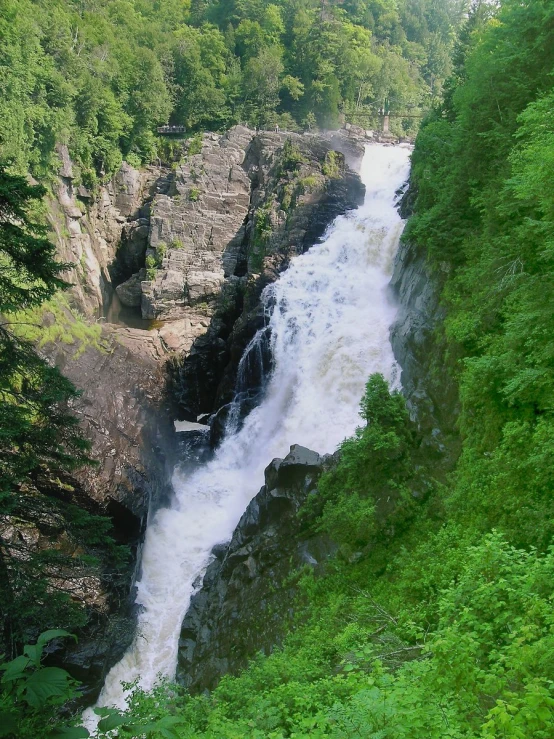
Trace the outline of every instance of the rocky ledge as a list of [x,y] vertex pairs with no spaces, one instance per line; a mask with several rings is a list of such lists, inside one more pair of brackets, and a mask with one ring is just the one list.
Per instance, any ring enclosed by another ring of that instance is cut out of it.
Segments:
[[213,688],[224,674],[234,674],[246,665],[249,658],[261,650],[268,651],[280,641],[293,599],[294,585],[290,577],[293,571],[304,566],[320,567],[334,551],[332,545],[320,537],[309,537],[302,531],[297,514],[309,494],[316,491],[319,477],[332,459],[295,444],[284,459],[274,459],[265,472],[265,484],[249,505],[235,530],[231,542],[213,548],[214,559],[206,571],[201,588],[193,598],[182,627],[179,649],[177,679],[194,693]]

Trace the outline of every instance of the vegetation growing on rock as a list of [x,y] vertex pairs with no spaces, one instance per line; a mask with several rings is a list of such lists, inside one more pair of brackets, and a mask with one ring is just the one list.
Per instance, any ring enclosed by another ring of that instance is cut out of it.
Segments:
[[[31,220],[32,203],[44,195],[44,187],[29,185],[25,178],[9,174],[0,168],[0,445],[0,566],[2,649],[7,656],[15,654],[26,639],[32,638],[50,624],[74,628],[86,622],[90,616],[87,596],[96,591],[98,595],[97,607],[101,610],[106,572],[104,565],[121,563],[121,553],[109,535],[111,524],[91,502],[83,507],[82,494],[71,482],[69,473],[88,462],[88,444],[77,429],[77,418],[71,414],[70,405],[78,393],[72,384],[55,368],[38,355],[29,339],[34,340],[32,311],[39,312],[59,288],[67,286],[61,278],[65,266],[55,260],[54,245],[46,238],[44,229]],[[98,335],[92,329],[77,336],[68,333],[62,323],[47,340],[73,341],[77,339],[98,341]]]
[[[295,573],[299,590],[292,623],[281,646],[268,656],[258,655],[240,676],[226,676],[211,694],[191,697],[176,687],[163,686],[153,695],[134,694],[128,717],[110,713],[105,724],[123,738],[138,734],[212,739],[305,737],[399,739],[546,739],[554,735],[554,679],[552,421],[552,258],[554,203],[551,184],[554,159],[552,69],[554,58],[554,9],[550,0],[503,0],[499,7],[477,2],[459,42],[444,102],[437,106],[418,136],[413,162],[414,213],[405,237],[426,250],[429,266],[441,287],[447,318],[436,337],[433,361],[435,377],[452,376],[459,391],[461,453],[454,470],[444,480],[398,393],[389,393],[382,377],[371,376],[362,405],[363,427],[342,445],[339,462],[319,481],[318,494],[309,498],[301,517],[307,532],[325,532],[339,544],[338,554],[322,574],[308,569]],[[357,24],[349,24],[333,4],[237,2],[195,2],[185,17],[195,24],[178,29],[201,58],[203,33],[239,54],[241,65],[210,69],[210,76],[227,75],[226,104],[242,99],[240,111],[255,121],[276,111],[279,99],[290,101],[284,113],[333,119],[346,88],[363,91],[365,82],[337,72],[330,61],[349,58],[340,27],[350,40],[397,31],[398,7],[391,3],[344,2],[344,9]],[[379,52],[402,81],[405,58],[383,43]],[[298,39],[311,40],[303,60],[311,75],[295,74],[294,60],[301,58]],[[418,4],[406,3],[401,10],[414,26]],[[284,60],[275,40],[289,33]],[[6,377],[19,393],[17,368]],[[299,169],[295,151],[290,152],[291,172]],[[283,186],[282,201],[290,204],[293,194]],[[369,53],[364,58],[366,72],[376,62]],[[180,110],[194,119],[201,107]],[[259,213],[262,237],[267,225]]]

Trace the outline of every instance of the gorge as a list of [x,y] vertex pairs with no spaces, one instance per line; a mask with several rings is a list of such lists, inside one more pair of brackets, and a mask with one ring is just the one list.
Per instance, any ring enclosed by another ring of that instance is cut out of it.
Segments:
[[136,598],[140,607],[135,638],[130,650],[108,675],[99,704],[125,707],[121,683],[138,681],[143,688],[151,689],[159,675],[172,678],[175,674],[179,631],[197,581],[210,560],[212,547],[229,541],[241,515],[263,480],[263,470],[274,457],[283,456],[294,442],[322,453],[334,452],[336,447],[359,423],[358,407],[367,378],[373,372],[381,372],[393,386],[400,380],[388,336],[396,311],[386,290],[403,224],[395,208],[396,193],[406,181],[409,169],[409,148],[367,145],[361,173],[366,192],[364,203],[356,210],[336,219],[322,242],[296,258],[276,282],[265,288],[261,298],[268,321],[245,350],[254,353],[259,335],[269,330],[273,369],[267,380],[262,401],[236,429],[229,414],[227,432],[211,461],[195,470],[177,467],[173,480],[175,495],[170,507],[157,510],[148,523]]
[[4,0],[0,13],[0,739],[550,739],[554,734],[554,267],[553,128],[554,2],[548,0],[98,0]]

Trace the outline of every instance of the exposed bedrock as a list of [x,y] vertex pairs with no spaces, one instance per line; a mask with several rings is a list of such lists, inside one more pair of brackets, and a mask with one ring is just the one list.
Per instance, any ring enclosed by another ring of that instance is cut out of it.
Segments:
[[274,459],[265,471],[265,484],[249,505],[236,528],[231,543],[214,548],[214,559],[205,573],[202,588],[193,598],[182,627],[179,649],[177,679],[194,692],[213,688],[224,673],[237,673],[258,650],[268,650],[277,643],[283,631],[283,619],[288,618],[282,603],[292,603],[295,585],[287,578],[294,569],[304,566],[318,567],[334,552],[333,546],[321,537],[308,538],[301,536],[297,513],[309,494],[316,490],[318,478],[329,463],[330,457],[321,455],[295,444],[284,459]]
[[399,306],[396,320],[391,329],[391,343],[396,358],[401,368],[401,383],[411,417],[417,422],[421,432],[424,447],[440,462],[436,472],[450,468],[456,459],[459,451],[459,442],[456,424],[459,408],[457,388],[445,365],[439,377],[437,367],[441,366],[441,345],[438,332],[446,314],[440,299],[442,285],[439,275],[432,274],[428,267],[424,249],[413,242],[401,242],[396,258],[390,288]]
[[115,540],[130,547],[132,557],[125,570],[115,573],[105,572],[101,579],[88,578],[81,593],[77,594],[89,613],[89,622],[79,633],[78,643],[64,642],[63,651],[57,658],[72,675],[84,683],[85,695],[94,700],[102,686],[105,673],[122,656],[134,633],[133,586],[149,508],[167,502],[171,493],[170,479],[177,453],[176,437],[171,420],[174,414],[165,391],[165,373],[161,364],[147,354],[139,355],[119,343],[113,333],[105,330],[100,345],[89,345],[80,353],[72,345],[47,345],[42,351],[58,364],[63,372],[82,392],[71,408],[81,422],[81,428],[92,445],[90,454],[99,466],[88,466],[74,472],[68,482],[76,491],[76,505],[111,518]]
[[[230,240],[222,255],[222,263],[227,271],[218,300],[214,304],[213,317],[207,333],[195,341],[188,355],[175,363],[174,379],[182,416],[193,421],[199,414],[219,411],[213,424],[213,441],[218,442],[225,422],[226,411],[235,394],[238,368],[245,349],[258,330],[263,328],[267,320],[260,298],[263,289],[274,281],[294,256],[302,253],[316,243],[336,216],[356,207],[363,201],[364,189],[357,174],[347,166],[344,154],[332,155],[333,169],[329,165],[333,144],[321,137],[284,133],[261,132],[251,138],[242,165],[251,183],[250,203],[236,237]],[[255,396],[260,384],[259,371],[256,377],[251,377],[250,394],[245,404],[243,414],[256,402]],[[351,140],[349,144],[351,153],[357,151],[359,158],[363,155],[363,142]]]

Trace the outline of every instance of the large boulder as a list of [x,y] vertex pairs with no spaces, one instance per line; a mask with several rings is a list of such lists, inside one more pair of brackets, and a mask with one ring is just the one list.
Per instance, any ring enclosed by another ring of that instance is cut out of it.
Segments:
[[116,292],[120,301],[124,306],[133,307],[140,307],[142,298],[142,287],[141,283],[146,279],[146,269],[141,269],[138,273],[134,275],[125,282],[116,287]]

